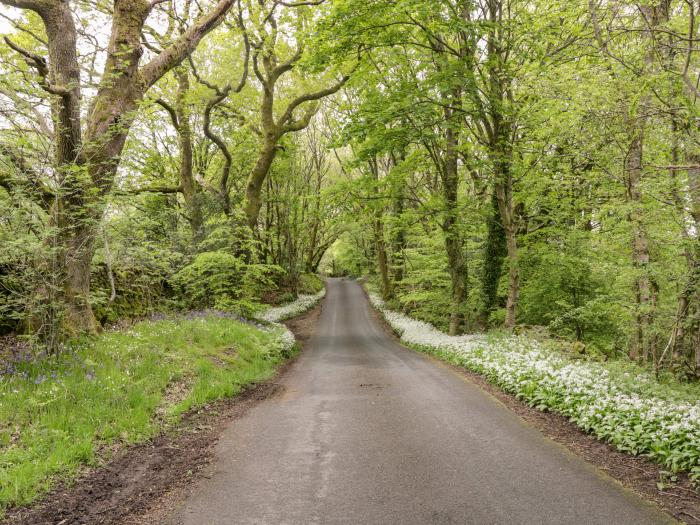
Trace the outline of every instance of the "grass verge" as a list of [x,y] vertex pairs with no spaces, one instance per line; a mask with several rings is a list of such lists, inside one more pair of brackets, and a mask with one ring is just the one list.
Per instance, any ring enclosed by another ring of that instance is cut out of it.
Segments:
[[56,481],[73,479],[82,465],[95,465],[107,458],[115,445],[136,443],[149,439],[176,422],[189,410],[220,398],[236,395],[244,386],[268,379],[274,372],[277,365],[291,355],[293,343],[278,330],[265,331],[234,319],[209,315],[200,318],[140,322],[128,330],[108,332],[94,339],[74,345],[58,358],[17,363],[11,375],[0,376],[0,518],[9,507],[27,505],[46,493]]

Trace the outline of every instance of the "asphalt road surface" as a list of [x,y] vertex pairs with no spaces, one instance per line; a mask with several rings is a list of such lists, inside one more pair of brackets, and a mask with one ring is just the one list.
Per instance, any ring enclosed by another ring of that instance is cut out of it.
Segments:
[[297,362],[282,378],[283,393],[256,406],[227,429],[218,444],[210,478],[200,482],[167,522],[190,525],[277,524],[626,524],[635,525],[671,523],[669,518],[576,456],[541,435],[488,394],[456,372],[430,358],[399,346],[375,321],[361,287],[351,280],[331,279],[316,332]]

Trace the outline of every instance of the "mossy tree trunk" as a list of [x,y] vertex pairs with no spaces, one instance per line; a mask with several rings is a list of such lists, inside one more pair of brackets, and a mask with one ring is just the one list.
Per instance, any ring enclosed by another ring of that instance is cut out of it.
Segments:
[[99,329],[90,302],[90,273],[95,239],[104,208],[104,197],[111,190],[122,150],[138,105],[147,89],[191,53],[203,36],[218,25],[233,4],[233,0],[222,0],[147,64],[139,68],[142,53],[141,34],[146,18],[155,4],[142,0],[115,0],[112,13],[110,39],[100,84],[88,110],[84,130],[81,120],[80,66],[78,61],[77,32],[69,3],[65,0],[0,0],[4,4],[33,11],[42,19],[47,36],[48,60],[12,44],[12,48],[24,56],[37,73],[39,85],[52,97],[51,107],[55,126],[55,168],[59,182],[50,211],[55,256],[47,264],[53,268],[59,297],[53,299],[63,303],[66,313],[61,330],[70,333],[94,333]]

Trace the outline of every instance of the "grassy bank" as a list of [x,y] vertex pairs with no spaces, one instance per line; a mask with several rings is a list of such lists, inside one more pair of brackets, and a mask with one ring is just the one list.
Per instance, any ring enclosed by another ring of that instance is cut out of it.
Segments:
[[71,479],[82,465],[93,465],[108,454],[112,445],[136,443],[152,437],[177,420],[184,412],[213,400],[234,395],[246,385],[264,380],[272,375],[277,365],[292,352],[293,338],[278,328],[265,331],[235,319],[210,315],[178,319],[140,322],[127,330],[107,332],[92,340],[72,346],[58,358],[36,360],[27,358],[5,366],[4,374],[0,376],[0,517],[8,507],[28,504],[46,492],[57,479]]

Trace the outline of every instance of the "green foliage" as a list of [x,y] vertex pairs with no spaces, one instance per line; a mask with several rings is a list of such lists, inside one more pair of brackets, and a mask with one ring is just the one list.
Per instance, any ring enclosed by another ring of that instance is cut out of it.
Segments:
[[239,258],[229,253],[218,251],[199,253],[191,263],[183,268],[173,276],[172,282],[177,292],[184,302],[185,307],[189,309],[199,309],[214,308],[226,311],[233,311],[249,315],[257,308],[250,298],[259,297],[265,290],[274,289],[283,271],[278,266],[261,264],[247,264]]
[[319,293],[325,286],[323,281],[315,274],[305,273],[299,276],[299,293],[304,294],[309,294],[311,295]]
[[586,232],[572,232],[561,241],[550,235],[540,235],[541,242],[536,242],[523,249],[521,269],[523,273],[523,287],[521,292],[520,319],[525,324],[549,326],[553,333],[564,337],[587,342],[610,354],[624,347],[624,334],[617,324],[627,317],[612,296],[611,281],[599,267],[594,266],[595,258]]
[[230,254],[223,252],[204,252],[196,256],[192,263],[186,266],[173,276],[173,283],[185,298],[187,307],[196,309],[216,307],[222,300],[229,301],[241,298],[243,291],[243,276],[245,271],[243,261]]

